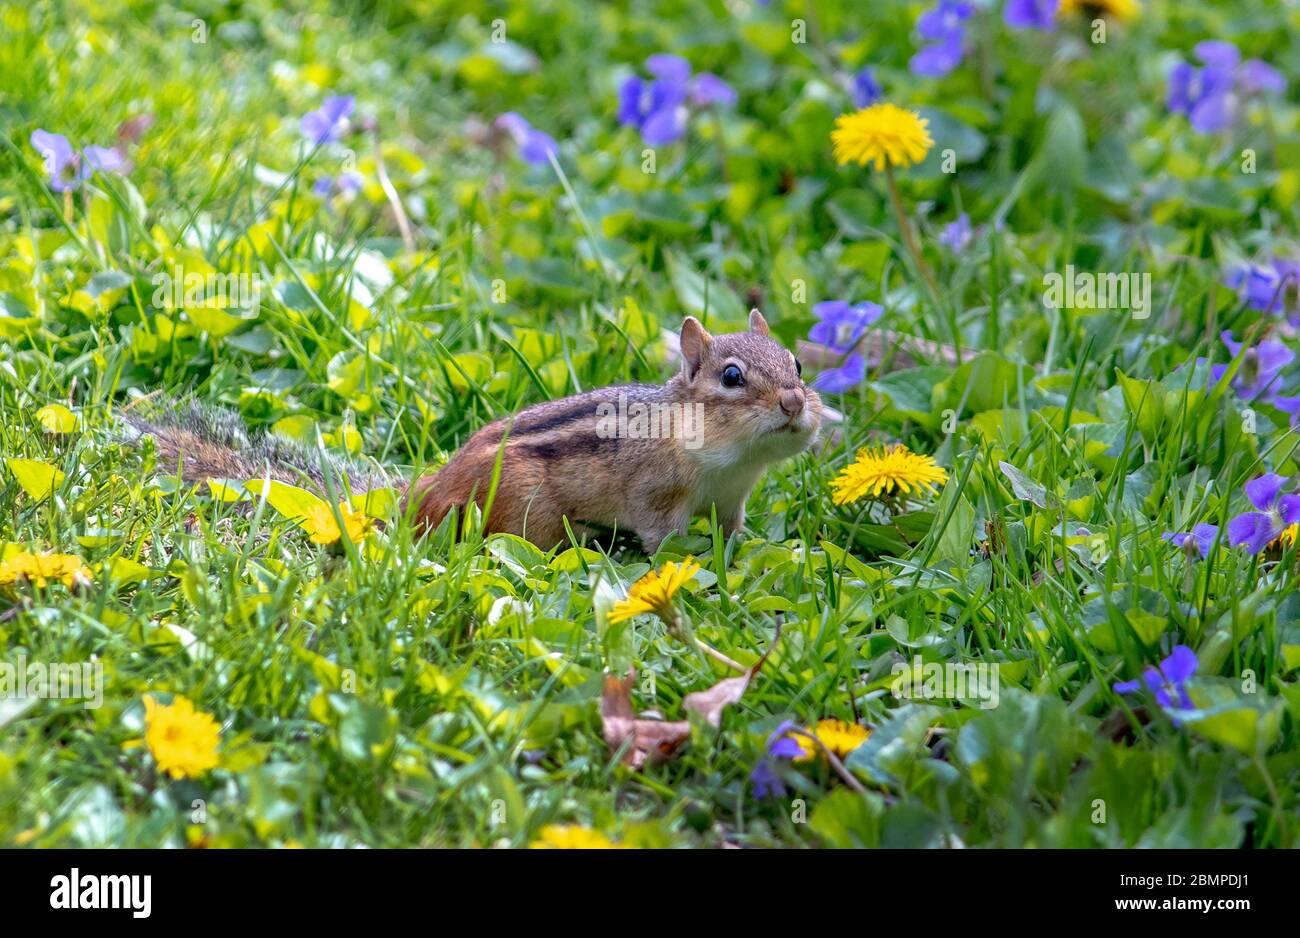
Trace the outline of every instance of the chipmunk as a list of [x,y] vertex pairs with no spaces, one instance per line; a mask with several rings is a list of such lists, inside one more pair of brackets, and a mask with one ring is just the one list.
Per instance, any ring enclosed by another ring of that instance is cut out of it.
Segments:
[[[692,516],[716,514],[725,533],[743,529],[745,500],[769,464],[797,455],[812,444],[821,425],[822,405],[818,394],[802,382],[800,362],[772,338],[762,314],[753,310],[747,332],[711,336],[695,317],[686,317],[680,330],[681,370],[666,385],[617,385],[535,405],[484,426],[439,470],[416,480],[405,493],[418,524],[435,529],[453,509],[461,511],[473,500],[481,509],[486,505],[497,459],[502,467],[485,522],[486,533],[513,532],[548,550],[566,541],[565,518],[579,535],[600,528],[632,529],[647,552],[653,552],[669,534],[684,533]],[[293,482],[296,470],[319,484],[323,474],[313,451],[268,438],[250,438],[230,420],[202,410],[176,425],[130,419],[137,432],[153,434],[161,461],[181,465],[185,479],[270,477]]]
[[[715,511],[727,534],[742,530],[746,498],[768,465],[801,452],[812,443],[821,423],[821,398],[803,383],[799,361],[770,337],[767,323],[756,309],[750,315],[748,332],[711,336],[694,316],[685,318],[680,333],[682,370],[665,385],[618,385],[536,405],[483,427],[435,474],[416,481],[409,492],[424,524],[435,527],[452,508],[465,506],[472,497],[482,507],[498,453],[503,447],[500,480],[487,521],[487,530],[516,533],[549,548],[565,540],[564,519],[568,518],[576,531],[587,526],[631,528],[647,552],[654,552],[667,535],[684,532],[691,518]],[[634,406],[650,428],[652,414],[681,415],[676,428],[650,439],[634,430]],[[610,410],[627,410],[629,433],[609,433]]]

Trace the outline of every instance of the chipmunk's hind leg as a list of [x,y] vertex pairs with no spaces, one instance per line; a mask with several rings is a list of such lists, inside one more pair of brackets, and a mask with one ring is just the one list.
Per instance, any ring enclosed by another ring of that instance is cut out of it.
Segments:
[[549,550],[567,542],[568,538],[564,523],[564,516],[559,506],[545,491],[544,486],[539,485],[521,497],[503,496],[500,489],[489,514],[489,531],[503,531],[521,536],[544,550]]
[[506,451],[496,491],[490,491],[490,480],[494,472],[497,450],[494,445],[476,446],[472,443],[434,475],[423,477],[412,488],[411,497],[417,500],[416,522],[429,531],[437,528],[452,509],[459,509],[463,520],[465,510],[472,501],[485,513],[484,534],[508,533],[523,537],[547,550],[566,539],[560,509],[545,490],[544,478],[533,463]]

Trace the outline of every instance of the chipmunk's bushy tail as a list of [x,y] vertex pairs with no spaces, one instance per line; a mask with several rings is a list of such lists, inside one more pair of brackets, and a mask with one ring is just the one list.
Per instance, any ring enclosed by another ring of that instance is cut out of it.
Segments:
[[190,401],[154,406],[143,413],[124,414],[125,438],[134,441],[148,435],[154,439],[160,468],[166,472],[180,471],[186,482],[201,482],[207,479],[247,481],[266,477],[293,485],[304,485],[324,493],[327,468],[333,485],[342,488],[346,477],[348,487],[353,494],[392,484],[392,480],[380,470],[278,436],[260,432],[249,432],[237,411]]

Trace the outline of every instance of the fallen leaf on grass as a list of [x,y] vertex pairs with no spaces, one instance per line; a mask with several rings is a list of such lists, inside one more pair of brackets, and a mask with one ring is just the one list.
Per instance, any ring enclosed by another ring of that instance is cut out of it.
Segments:
[[[636,716],[629,693],[635,682],[636,672],[631,668],[626,678],[620,680],[612,675],[606,675],[601,700],[602,733],[611,752],[617,752],[627,744],[621,761],[635,770],[641,768],[648,760],[653,763],[671,758],[689,737],[691,725],[689,720],[669,721]],[[723,679],[706,690],[694,692],[685,696],[682,703],[684,709],[698,713],[710,726],[719,727],[722,713],[726,706],[740,700],[753,678],[762,667],[780,635],[779,626],[771,647],[748,671],[737,677]]]
[[727,705],[740,700],[762,661],[741,676],[722,680],[707,690],[692,693],[685,696],[683,700],[683,707],[687,710],[697,712],[711,725],[717,727],[720,723],[722,712]]
[[630,699],[630,690],[635,680],[635,670],[630,670],[627,677],[621,681],[612,675],[606,675],[601,702],[601,715],[604,738],[611,751],[617,751],[631,739],[621,761],[637,770],[652,756],[652,761],[670,758],[691,733],[689,721],[665,721],[637,718]]

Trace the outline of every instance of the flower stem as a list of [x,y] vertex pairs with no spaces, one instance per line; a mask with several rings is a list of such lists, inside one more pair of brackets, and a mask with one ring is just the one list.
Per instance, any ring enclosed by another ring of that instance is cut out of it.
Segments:
[[730,183],[730,175],[728,165],[728,150],[724,136],[724,128],[720,110],[716,107],[711,107],[713,127],[714,132],[716,136],[715,141],[721,176],[724,183]]
[[904,243],[918,269],[926,281],[936,299],[939,295],[939,289],[934,273],[922,255],[900,196],[891,163],[885,162],[885,174],[890,200],[898,222]]
[[667,623],[669,633],[683,640],[699,651],[711,657],[728,667],[742,673],[749,671],[748,667],[740,664],[696,637],[692,631],[686,629],[680,611],[674,608],[672,620]]
[[391,206],[406,250],[412,252],[415,248],[415,242],[413,233],[401,199],[387,172],[383,156],[380,136],[377,127],[373,134],[375,147],[376,172],[381,186]]
[[820,748],[831,767],[848,786],[858,793],[863,795],[867,794],[867,789],[847,768],[841,760],[826,745],[823,741],[814,734],[800,730],[794,730],[793,734],[807,739]]

